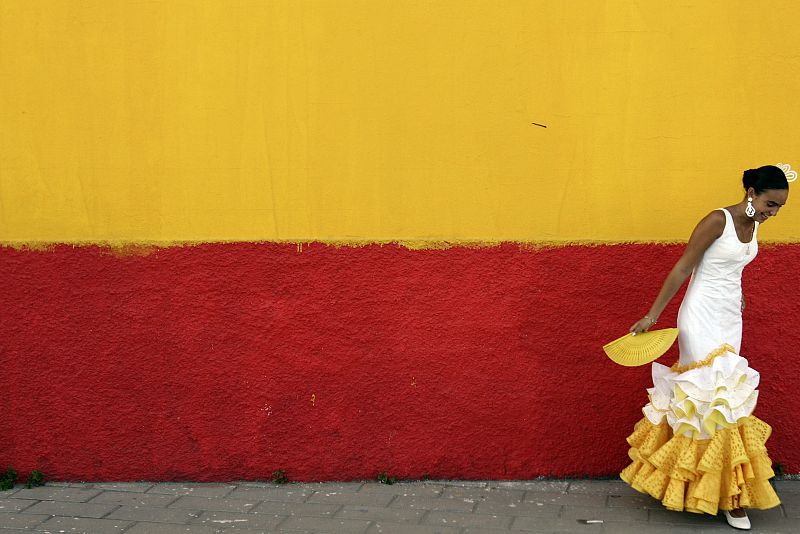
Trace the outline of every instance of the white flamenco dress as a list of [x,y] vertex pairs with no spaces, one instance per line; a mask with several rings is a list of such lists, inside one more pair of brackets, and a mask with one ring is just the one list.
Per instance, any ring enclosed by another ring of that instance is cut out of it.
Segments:
[[650,402],[643,408],[644,418],[638,422],[629,438],[631,463],[619,476],[635,489],[659,499],[668,509],[717,514],[719,509],[754,508],[764,509],[778,506],[780,502],[768,480],[774,476],[765,445],[771,431],[769,425],[752,415],[758,396],[759,373],[748,366],[748,361],[739,354],[742,332],[741,299],[741,275],[744,268],[757,254],[757,222],[750,243],[742,243],[737,236],[731,214],[723,208],[726,220],[724,232],[707,250],[693,273],[678,315],[680,361],[670,368],[655,362],[652,366],[653,387],[647,390]]

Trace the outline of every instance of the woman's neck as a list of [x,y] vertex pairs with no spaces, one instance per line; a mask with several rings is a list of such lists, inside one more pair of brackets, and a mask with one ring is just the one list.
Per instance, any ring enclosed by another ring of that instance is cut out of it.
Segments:
[[734,221],[739,223],[742,227],[748,227],[755,222],[753,218],[747,216],[745,212],[745,202],[743,202],[732,206],[732,214]]

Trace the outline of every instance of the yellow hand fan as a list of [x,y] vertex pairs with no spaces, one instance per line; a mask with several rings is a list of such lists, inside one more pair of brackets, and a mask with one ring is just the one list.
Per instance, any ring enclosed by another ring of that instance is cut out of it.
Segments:
[[678,328],[667,328],[658,330],[639,333],[635,336],[629,333],[603,346],[603,349],[610,359],[616,363],[625,366],[638,366],[650,363],[662,355],[671,347],[678,335]]

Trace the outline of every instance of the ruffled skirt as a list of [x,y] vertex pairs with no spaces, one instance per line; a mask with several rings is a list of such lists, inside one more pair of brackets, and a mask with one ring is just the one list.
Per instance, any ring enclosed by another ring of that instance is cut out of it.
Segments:
[[723,346],[703,361],[684,368],[653,364],[653,388],[648,389],[650,403],[642,409],[645,417],[636,424],[634,431],[627,439],[632,463],[621,472],[621,478],[635,489],[659,499],[668,509],[716,515],[720,509],[752,508],[765,509],[779,505],[780,501],[768,480],[774,475],[765,444],[772,430],[769,425],[752,415],[756,403],[759,374],[747,366],[747,360],[736,354],[730,346]]

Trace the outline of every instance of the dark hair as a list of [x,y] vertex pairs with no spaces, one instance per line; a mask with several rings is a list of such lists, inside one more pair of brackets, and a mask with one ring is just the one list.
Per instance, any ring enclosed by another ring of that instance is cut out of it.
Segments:
[[756,194],[759,194],[766,190],[775,189],[788,189],[788,182],[783,170],[776,166],[768,165],[759,168],[746,170],[743,175],[743,185],[745,190],[751,187],[755,190]]

